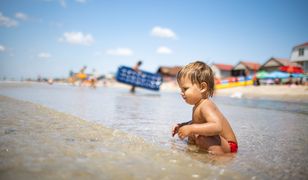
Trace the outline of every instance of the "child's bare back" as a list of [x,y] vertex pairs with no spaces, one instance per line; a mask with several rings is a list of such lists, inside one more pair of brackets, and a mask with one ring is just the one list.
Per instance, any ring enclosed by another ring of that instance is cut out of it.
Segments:
[[[208,137],[210,136],[214,136],[219,135],[220,137],[219,138],[215,137],[214,139],[219,139],[220,138],[222,148],[224,149],[224,152],[229,152],[229,147],[228,142],[235,142],[237,145],[237,141],[234,133],[228,121],[227,120],[214,103],[209,99],[205,99],[199,106],[194,109],[193,114],[193,124],[197,124],[205,126],[205,127],[199,129],[202,131],[199,135]],[[202,148],[206,148],[204,143],[201,143],[200,146]],[[209,152],[214,147],[210,147]],[[198,131],[198,129],[194,130],[192,131]]]

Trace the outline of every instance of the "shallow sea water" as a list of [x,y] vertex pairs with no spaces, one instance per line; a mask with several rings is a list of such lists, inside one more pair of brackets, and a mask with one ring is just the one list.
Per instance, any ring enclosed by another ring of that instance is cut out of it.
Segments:
[[205,164],[219,167],[228,171],[239,173],[252,179],[307,179],[308,175],[308,138],[308,103],[283,102],[266,100],[240,99],[234,99],[226,97],[216,97],[213,99],[223,113],[228,119],[236,134],[239,144],[239,152],[234,157],[213,157],[207,154],[197,151],[194,146],[187,146],[185,141],[181,141],[177,137],[171,138],[171,127],[176,123],[190,120],[192,107],[188,105],[183,101],[178,93],[164,92],[159,93],[138,89],[136,94],[130,94],[127,89],[100,88],[92,89],[85,87],[77,87],[62,85],[30,84],[0,84],[0,95],[8,96],[13,98],[27,101],[42,105],[58,111],[68,113],[89,121],[99,123],[107,127],[114,129],[118,129],[140,137],[151,143],[159,145],[163,149],[184,152],[188,156]]

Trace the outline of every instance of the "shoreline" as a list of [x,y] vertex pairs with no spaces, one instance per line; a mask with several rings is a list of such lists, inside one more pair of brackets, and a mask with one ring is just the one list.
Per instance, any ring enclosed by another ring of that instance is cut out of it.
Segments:
[[[80,116],[86,119],[82,119],[59,111],[75,113],[80,109],[74,107],[75,111],[67,111],[71,105],[61,101],[56,101],[60,104],[64,103],[65,107],[39,105],[41,101],[31,101],[34,97],[43,98],[47,95],[41,91],[52,93],[50,99],[64,96],[53,96],[63,92],[65,96],[69,93],[73,92],[79,95],[85,93],[85,97],[105,97],[107,92],[115,98],[105,100],[116,100],[123,95],[131,97],[127,89],[109,89],[101,87],[96,90],[85,87],[69,87],[65,84],[52,86],[44,84],[18,84],[14,83],[5,85],[0,83],[0,91],[9,96],[16,93],[23,96],[30,92],[28,100],[18,100],[18,96],[6,97],[0,95],[0,140],[1,144],[0,151],[0,179],[148,179],[189,179],[197,177],[201,179],[248,179],[252,177],[261,178],[271,177],[280,178],[286,169],[291,169],[292,173],[284,174],[288,177],[303,177],[304,167],[306,160],[300,157],[306,153],[305,149],[306,140],[302,145],[302,139],[297,139],[291,143],[292,148],[280,151],[277,144],[275,151],[269,154],[282,156],[278,160],[289,157],[289,153],[299,150],[298,154],[290,156],[291,162],[280,164],[267,160],[266,148],[274,139],[263,139],[281,132],[290,124],[296,122],[295,126],[287,131],[299,137],[305,137],[305,119],[307,113],[297,114],[297,109],[306,109],[307,103],[285,103],[261,101],[250,101],[225,98],[217,98],[217,102],[225,102],[224,111],[233,123],[242,147],[248,146],[231,159],[213,159],[207,154],[199,153],[174,139],[169,137],[169,133],[164,136],[162,142],[170,145],[171,150],[163,143],[163,147],[159,146],[161,141],[146,141],[142,138],[119,130],[105,127],[103,123],[109,124],[110,120],[125,125],[127,115],[131,113],[131,110],[119,111],[123,106],[116,105],[97,116],[105,119],[101,121],[96,121],[89,116]],[[144,95],[155,95],[138,88],[135,102],[152,101],[148,98],[144,99]],[[249,159],[252,150],[253,156],[260,156],[256,169],[246,174],[247,170],[255,166]],[[278,129],[278,131],[268,132],[252,141],[250,139],[256,133],[262,133],[265,126],[269,129]],[[179,98],[173,93],[158,92],[162,99]],[[150,127],[140,123],[133,132],[143,127],[149,135],[156,135],[146,130]],[[142,122],[135,115],[128,123]],[[110,117],[104,115],[106,111],[120,114]],[[153,108],[150,108],[136,112],[141,115]],[[282,145],[290,140],[277,138]],[[141,117],[151,124],[152,119],[149,115],[148,118]],[[93,106],[95,111],[100,110],[102,106]],[[85,105],[90,107],[93,102],[88,100]],[[264,147],[259,147],[259,142],[264,142]],[[300,163],[293,167],[292,161]],[[159,109],[164,112],[166,105]],[[183,117],[180,113],[175,120]],[[249,131],[248,127],[254,127],[253,131]],[[156,121],[165,124],[166,120]],[[267,170],[276,168],[274,172]],[[77,96],[72,95],[68,100]],[[158,107],[155,104],[149,107]],[[159,115],[154,118],[161,119]],[[173,113],[177,113],[176,107]],[[164,130],[170,127],[164,126]],[[250,89],[246,87],[246,92]]]
[[[293,102],[308,103],[308,86],[284,85],[262,85],[260,86],[244,86],[221,89],[214,90],[214,96],[218,96],[236,98],[258,99],[267,100],[281,101],[288,102]],[[160,92],[169,92],[180,93],[178,85],[174,82],[165,82],[161,85]],[[129,90],[131,86],[114,81],[112,82],[108,82],[105,86],[101,84],[98,84],[97,88],[116,88],[125,89]],[[15,85],[21,84],[25,85],[38,84],[46,84],[48,83],[34,82],[4,81],[0,81],[0,85],[3,84],[12,85],[17,84]],[[66,83],[54,83],[60,85],[70,86],[70,84]]]
[[[40,105],[14,99],[0,95],[0,136],[1,148],[0,155],[1,159],[0,168],[0,179],[100,179],[188,179],[193,177],[208,178],[212,179],[219,174],[220,169],[189,158],[185,153],[162,149],[152,144],[145,142],[142,138],[114,129],[107,128],[102,125],[80,119],[80,118],[53,110]],[[243,176],[235,172],[224,171],[224,173],[219,175],[221,179],[231,177],[234,179],[243,179]]]

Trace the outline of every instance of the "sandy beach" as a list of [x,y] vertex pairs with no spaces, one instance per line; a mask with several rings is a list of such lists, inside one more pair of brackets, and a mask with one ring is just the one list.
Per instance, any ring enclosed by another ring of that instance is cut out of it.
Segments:
[[[229,88],[221,89],[217,89],[215,92],[214,96],[225,96],[237,98],[247,98],[276,100],[280,101],[303,102],[308,102],[308,86],[301,86],[291,85],[293,86],[285,85],[263,85],[261,86],[245,86]],[[164,82],[161,86],[161,91],[174,92],[180,92],[179,88],[176,82]],[[118,84],[114,84],[115,87],[129,87],[129,86]]]
[[295,86],[279,85],[275,85],[277,86],[271,85],[273,86],[254,86],[238,87],[222,89],[217,90],[215,95],[220,96],[226,96],[238,98],[247,98],[262,99],[266,99],[282,101],[303,102],[308,102],[308,86]]
[[[227,171],[222,172],[217,168],[213,168],[200,162],[193,160],[179,152],[166,151],[151,144],[146,143],[143,139],[120,131],[106,128],[101,125],[85,121],[79,118],[52,110],[39,105],[0,96],[0,142],[1,146],[0,153],[0,179],[78,179],[175,179],[206,178],[212,179],[218,177],[221,179],[226,179],[231,177],[234,179],[242,179],[234,173],[230,176]],[[206,166],[207,171],[203,170]]]

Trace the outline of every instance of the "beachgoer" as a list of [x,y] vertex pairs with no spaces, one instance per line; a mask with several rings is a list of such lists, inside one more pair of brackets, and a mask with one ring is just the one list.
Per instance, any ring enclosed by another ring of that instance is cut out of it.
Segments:
[[287,82],[288,85],[292,85],[293,83],[293,76],[294,75],[290,74]]
[[85,72],[87,68],[87,66],[83,66],[80,70],[78,74],[77,73],[77,77],[80,81],[79,86],[83,85],[87,78],[87,74]]
[[[142,64],[142,61],[138,61],[136,65],[133,67],[132,68],[134,71],[139,72],[140,71],[139,68]],[[130,90],[131,93],[135,93],[135,88],[137,87],[133,86],[132,86]]]
[[90,86],[95,89],[96,87],[97,80],[98,76],[96,69],[93,69],[89,79],[90,81]]
[[183,99],[189,104],[194,106],[191,121],[184,123],[176,124],[172,130],[172,135],[178,134],[179,138],[182,139],[188,137],[188,143],[195,144],[202,150],[207,151],[212,154],[216,154],[233,153],[237,152],[238,147],[236,137],[228,121],[210,98],[213,96],[214,88],[214,77],[213,72],[208,65],[200,61],[196,61],[187,65],[180,70],[177,75],[177,79]]

